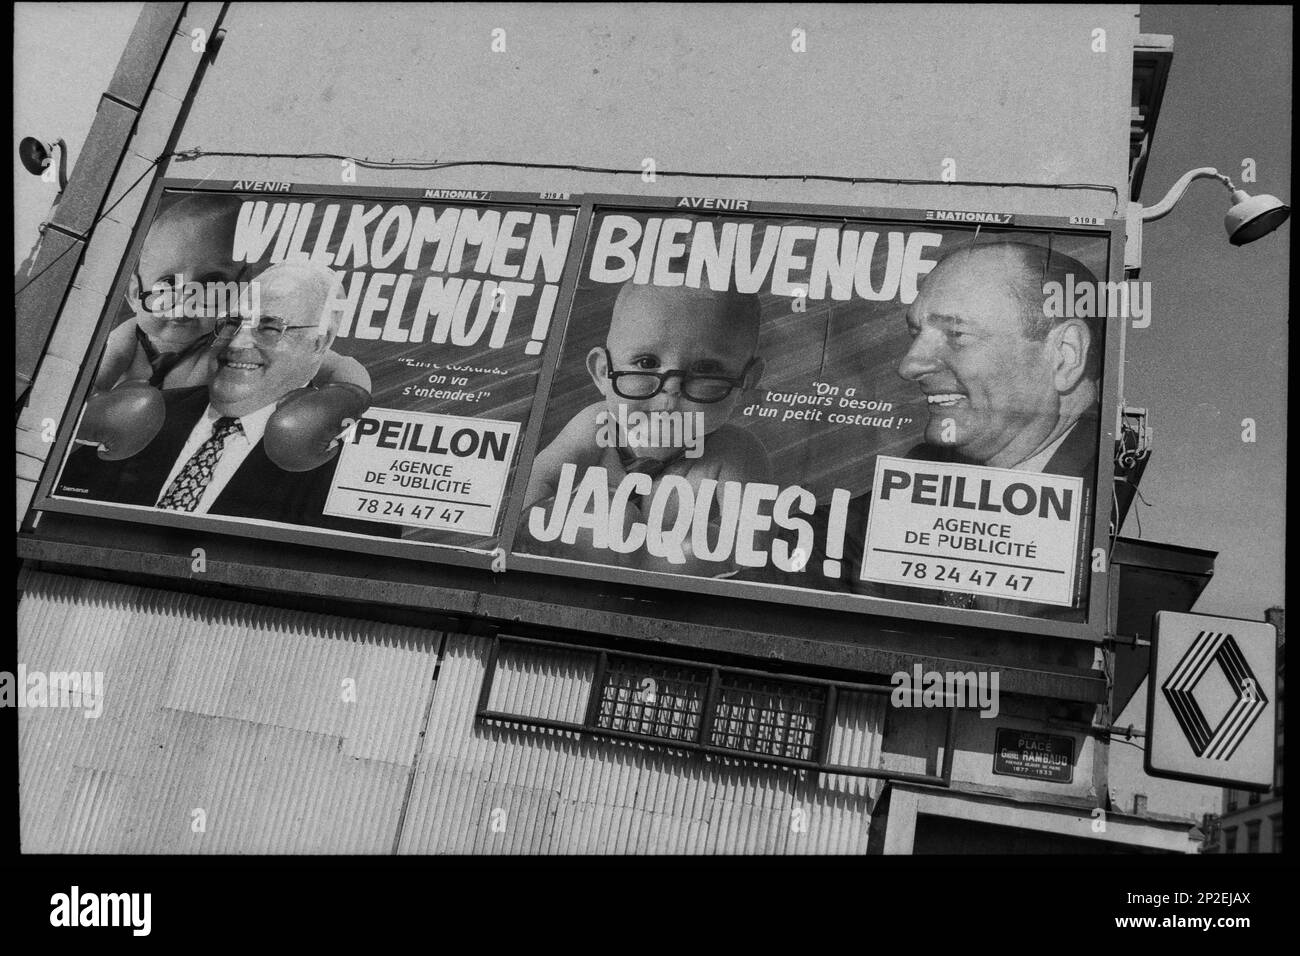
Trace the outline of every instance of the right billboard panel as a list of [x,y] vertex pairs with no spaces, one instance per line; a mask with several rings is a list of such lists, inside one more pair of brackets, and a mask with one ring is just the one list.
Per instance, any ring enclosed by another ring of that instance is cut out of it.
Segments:
[[905,221],[887,219],[606,207],[596,208],[525,494],[515,549],[561,572],[745,596],[776,587],[801,604],[828,593],[1079,623],[1089,621],[1090,552],[1095,511],[1110,234],[1019,225],[1008,215],[920,213]]

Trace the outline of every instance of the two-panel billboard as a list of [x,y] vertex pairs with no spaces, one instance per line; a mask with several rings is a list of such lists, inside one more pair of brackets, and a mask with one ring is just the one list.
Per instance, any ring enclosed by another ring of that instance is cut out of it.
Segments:
[[166,183],[126,261],[95,364],[83,381],[40,506],[454,563],[571,575],[696,592],[1079,636],[1095,636],[1093,549],[1103,542],[1108,464],[1097,453],[1108,439],[1106,283],[1115,267],[1115,224],[1018,217],[1008,213],[796,207],[731,200],[657,200],[397,189],[354,190],[261,183],[190,184]]

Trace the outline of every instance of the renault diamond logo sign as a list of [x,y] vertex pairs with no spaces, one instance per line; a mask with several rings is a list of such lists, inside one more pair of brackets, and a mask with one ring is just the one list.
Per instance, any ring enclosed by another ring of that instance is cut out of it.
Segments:
[[1148,710],[1147,772],[1153,775],[1266,790],[1273,782],[1276,680],[1276,632],[1271,624],[1162,611],[1155,616]]
[[[1231,633],[1201,631],[1163,685],[1162,690],[1195,754],[1224,761],[1230,758],[1267,706],[1267,699],[1258,688],[1256,680]],[[1237,700],[1222,715],[1213,729],[1195,695],[1196,688],[1212,667],[1218,665],[1231,688],[1236,688]]]

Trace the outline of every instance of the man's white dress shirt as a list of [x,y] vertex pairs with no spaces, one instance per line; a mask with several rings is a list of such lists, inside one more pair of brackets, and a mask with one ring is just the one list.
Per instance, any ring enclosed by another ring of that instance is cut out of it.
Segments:
[[[269,419],[278,406],[273,402],[256,411],[237,418],[243,429],[228,436],[213,468],[212,476],[201,498],[191,513],[206,514],[252,450],[261,439]],[[160,500],[189,460],[212,435],[216,422],[223,417],[209,404],[204,413],[197,421],[159,493]]]

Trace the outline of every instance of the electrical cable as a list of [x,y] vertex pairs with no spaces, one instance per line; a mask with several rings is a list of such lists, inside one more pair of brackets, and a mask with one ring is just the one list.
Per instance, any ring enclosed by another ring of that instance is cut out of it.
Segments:
[[[165,154],[153,160],[135,181],[123,192],[121,196],[96,217],[87,231],[87,235],[127,197],[161,161],[167,155]],[[15,297],[21,294],[36,282],[69,252],[78,246],[74,243],[68,246],[38,273],[30,278],[23,286],[15,290]],[[83,237],[83,243],[89,241]]]
[[[351,162],[364,168],[428,171],[470,166],[501,167],[642,176],[646,170],[590,166],[562,163],[547,163],[501,160],[377,160],[330,153],[282,153],[224,150],[208,151],[198,147],[172,152],[173,157],[182,162],[211,157],[273,159],[325,159]],[[1079,189],[1109,192],[1116,198],[1114,215],[1118,215],[1119,191],[1115,186],[1086,183],[1069,183],[1065,184],[1020,182],[957,181],[884,177],[858,177],[824,174],[770,174],[723,172],[701,172],[656,170],[654,175],[715,179],[757,179],[787,181],[822,181],[861,184],[921,185],[1045,189]]]

